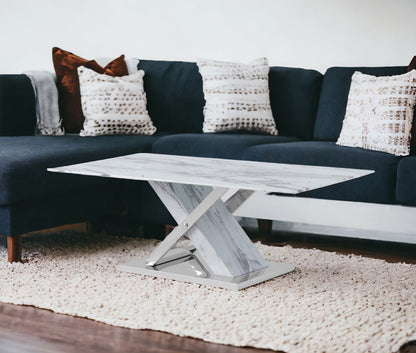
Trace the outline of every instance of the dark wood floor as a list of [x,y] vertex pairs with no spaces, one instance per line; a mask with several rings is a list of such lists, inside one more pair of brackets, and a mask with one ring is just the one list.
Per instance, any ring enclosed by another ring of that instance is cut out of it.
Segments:
[[[57,352],[61,353],[78,352],[82,353],[123,352],[176,353],[182,352],[197,353],[264,353],[273,351],[248,348],[240,348],[209,343],[196,339],[180,337],[165,333],[147,330],[133,330],[114,327],[87,319],[56,314],[48,311],[25,306],[18,306],[0,303],[0,353],[42,353]],[[391,262],[402,261],[416,264],[416,246],[387,244],[364,241],[354,241],[345,239],[299,235],[276,234],[267,242],[273,244],[290,244],[295,247],[316,248],[344,253],[353,253],[365,256],[384,259]],[[403,353],[416,353],[416,341],[403,346],[399,352]]]

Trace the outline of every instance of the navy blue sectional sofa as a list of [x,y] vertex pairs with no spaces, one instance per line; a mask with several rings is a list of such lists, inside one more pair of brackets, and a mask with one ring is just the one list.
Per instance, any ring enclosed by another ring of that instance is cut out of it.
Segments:
[[141,60],[138,67],[146,72],[144,81],[149,113],[158,131],[154,136],[116,136],[82,137],[76,135],[54,136],[33,136],[36,121],[33,89],[27,75],[0,75],[0,234],[8,236],[9,261],[20,260],[20,235],[32,231],[60,225],[97,219],[126,210],[141,222],[168,223],[173,222],[167,211],[146,183],[52,173],[47,172],[46,168],[141,152],[224,158],[340,167],[374,169],[375,173],[359,179],[305,193],[302,197],[383,204],[416,205],[416,157],[410,156],[403,158],[384,153],[336,145],[345,112],[351,77],[354,71],[377,75],[392,75],[406,73],[406,67],[348,68],[330,68],[324,75],[314,70],[280,67],[271,67],[269,77],[271,105],[279,132],[278,136],[244,132],[202,133],[204,98],[202,88],[202,80],[195,63]]

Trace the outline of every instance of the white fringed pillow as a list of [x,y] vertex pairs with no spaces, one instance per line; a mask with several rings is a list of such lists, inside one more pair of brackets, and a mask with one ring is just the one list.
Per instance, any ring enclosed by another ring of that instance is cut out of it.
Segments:
[[146,97],[143,86],[143,80],[144,72],[141,70],[134,74],[120,77],[114,77],[103,74],[99,74],[81,65],[78,69],[82,108],[85,120],[79,136],[93,136],[119,134],[135,134],[150,135],[154,134],[156,130],[149,116],[146,106]]
[[247,64],[237,63],[232,63],[201,59],[197,61],[198,68],[203,80],[203,90],[206,103],[204,109],[204,115],[203,132],[213,132],[237,130],[246,130],[266,132],[273,135],[277,135],[277,131],[270,104],[268,79],[269,67],[267,58],[260,58]]
[[337,144],[346,146],[357,147],[385,152],[400,156],[408,155],[410,150],[410,141],[414,109],[416,98],[416,69],[408,73],[402,75],[378,77],[355,72],[352,77],[346,112],[342,128]]

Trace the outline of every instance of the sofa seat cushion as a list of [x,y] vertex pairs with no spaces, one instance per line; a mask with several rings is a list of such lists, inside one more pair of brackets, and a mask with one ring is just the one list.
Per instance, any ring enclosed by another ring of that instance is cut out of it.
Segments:
[[156,153],[178,155],[204,157],[219,158],[240,159],[245,150],[250,147],[255,145],[262,144],[287,142],[296,141],[297,139],[289,137],[258,134],[240,133],[208,133],[204,134],[179,134],[162,137],[152,145],[152,152]]
[[380,203],[393,203],[395,199],[396,171],[400,158],[387,153],[366,150],[358,148],[339,146],[332,142],[312,141],[273,144],[253,146],[244,153],[243,158],[249,160],[283,163],[364,169],[376,170],[373,174],[353,180],[300,194],[298,196],[348,201],[356,201]]
[[397,173],[396,198],[396,202],[402,204],[407,205],[416,206],[416,157],[413,156],[409,156],[402,159],[399,163]]
[[98,178],[47,172],[47,167],[54,167],[135,153],[144,152],[150,152],[152,143],[158,139],[161,135],[148,136],[128,135],[89,137],[82,137],[75,135],[68,135],[64,136],[38,136],[0,137],[0,205],[8,205],[20,202],[53,196],[57,196],[74,191],[95,189],[104,186],[109,181],[104,178]]

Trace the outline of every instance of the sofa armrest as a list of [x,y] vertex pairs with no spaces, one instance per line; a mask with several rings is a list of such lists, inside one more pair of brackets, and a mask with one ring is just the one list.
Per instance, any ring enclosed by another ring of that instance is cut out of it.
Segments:
[[34,91],[30,80],[26,75],[20,74],[4,74],[0,76],[0,136],[8,136],[33,135],[35,130],[36,120],[36,111]]

